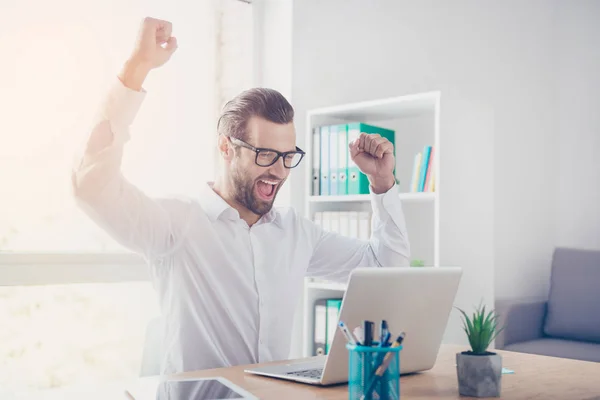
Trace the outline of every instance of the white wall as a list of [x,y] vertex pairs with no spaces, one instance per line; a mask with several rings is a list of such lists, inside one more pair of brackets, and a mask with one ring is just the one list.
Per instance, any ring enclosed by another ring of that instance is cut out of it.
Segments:
[[600,54],[600,1],[578,1],[571,3],[559,3],[558,11],[560,15],[558,24],[557,51],[555,57],[557,72],[557,118],[559,155],[555,162],[558,166],[556,193],[557,215],[556,217],[557,244],[564,246],[600,249],[600,162],[598,158],[600,151]]
[[[253,6],[255,29],[255,86],[268,87],[277,90],[291,102],[292,94],[292,0],[253,0]],[[302,356],[303,316],[302,312],[303,298],[299,298],[294,320],[294,327],[292,335],[290,358],[298,358]],[[296,171],[302,168],[297,168],[277,195],[276,205],[288,206],[292,200],[292,185],[297,178]]]
[[[292,68],[292,0],[254,0],[253,6],[255,29],[255,86],[268,87],[277,90],[291,102]],[[293,173],[288,181],[281,189],[277,197],[276,205],[289,205],[291,197],[291,181],[295,178]]]
[[[441,199],[441,264],[463,265],[465,272],[457,300],[458,306],[470,308],[482,299],[489,304],[495,297],[542,296],[547,292],[551,251],[556,241],[554,200],[556,196],[557,150],[555,64],[560,57],[555,50],[556,20],[562,18],[553,1],[506,1],[502,2],[458,1],[453,2],[380,0],[369,2],[369,8],[360,0],[303,1],[294,2],[292,100],[299,115],[311,108],[430,90],[442,90],[442,102],[440,195]],[[453,327],[446,340],[460,341],[464,335],[456,329],[456,318],[454,314]],[[301,117],[296,123],[303,143],[304,122]],[[569,111],[580,116],[582,110],[572,105]],[[293,191],[301,193],[305,188],[300,182]],[[574,2],[563,2],[560,8],[567,8]],[[594,15],[588,12],[590,27]],[[303,208],[300,198],[294,206]]]

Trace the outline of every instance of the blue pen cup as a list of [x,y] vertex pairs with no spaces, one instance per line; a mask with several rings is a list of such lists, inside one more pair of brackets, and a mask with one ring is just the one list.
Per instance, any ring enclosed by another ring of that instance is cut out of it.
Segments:
[[[348,384],[349,400],[396,400],[400,399],[400,353],[402,345],[394,348],[388,347],[373,347],[348,344],[346,346],[349,352]],[[382,363],[388,353],[391,358],[387,368],[381,377],[375,375],[377,369]],[[372,387],[371,391],[367,390]]]

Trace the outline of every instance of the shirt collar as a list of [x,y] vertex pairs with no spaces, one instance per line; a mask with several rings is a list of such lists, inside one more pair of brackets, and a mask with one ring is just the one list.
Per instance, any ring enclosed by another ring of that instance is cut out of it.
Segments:
[[[213,222],[221,217],[231,220],[236,220],[240,219],[239,212],[232,207],[218,194],[212,189],[214,182],[208,182],[201,187],[202,188],[199,201],[203,209],[211,221]],[[283,228],[281,213],[277,209],[273,207],[268,213],[262,216],[256,224],[269,223],[274,223],[278,228]]]

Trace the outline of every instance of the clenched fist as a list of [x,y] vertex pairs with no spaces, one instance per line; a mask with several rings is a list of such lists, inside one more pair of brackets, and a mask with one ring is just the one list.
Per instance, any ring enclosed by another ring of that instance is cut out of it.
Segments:
[[395,183],[394,171],[395,161],[393,144],[387,139],[377,134],[369,134],[361,133],[358,139],[349,144],[350,156],[362,173],[364,173],[368,178],[374,193],[383,193],[390,189]]
[[135,90],[140,90],[145,79],[150,70],[161,66],[169,60],[177,48],[177,39],[172,35],[172,24],[167,21],[146,17],[143,21],[140,27],[134,49],[129,60],[126,63],[119,77],[125,85]]
[[148,65],[151,68],[159,67],[166,63],[177,48],[177,41],[175,37],[171,36],[172,30],[172,24],[167,21],[146,17],[141,24],[132,58],[138,60],[138,62]]

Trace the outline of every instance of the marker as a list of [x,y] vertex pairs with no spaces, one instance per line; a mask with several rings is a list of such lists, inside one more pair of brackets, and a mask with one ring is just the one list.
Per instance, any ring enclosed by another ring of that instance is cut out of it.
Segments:
[[373,322],[366,320],[363,322],[364,340],[364,346],[372,346],[373,336]]
[[357,340],[357,344],[361,344],[364,340],[364,335],[362,327],[358,326],[353,330],[354,336],[355,336]]
[[381,322],[380,333],[380,347],[386,346],[387,344],[387,340],[385,339],[387,334],[388,333],[389,333],[388,329],[388,325],[386,320],[382,320]]
[[357,345],[357,341],[356,340],[343,321],[339,321],[338,326],[346,338],[349,343],[353,345]]
[[[363,324],[364,337],[363,346],[370,347],[373,343],[373,322],[364,319]],[[364,361],[363,359],[365,365],[371,365],[372,361],[371,354],[367,351],[364,355]],[[363,382],[368,382],[369,378],[368,373],[369,368],[363,368]],[[366,392],[370,395],[365,399],[371,399],[370,392]]]
[[[379,367],[377,368],[373,378],[368,388],[365,392],[361,398],[361,400],[367,399],[368,394],[370,398],[370,394],[373,390],[378,380],[384,373],[392,359],[392,352],[388,352],[385,356],[383,361]],[[405,334],[403,331],[398,337],[394,343],[392,344],[391,348],[395,348],[400,346],[404,340]]]

